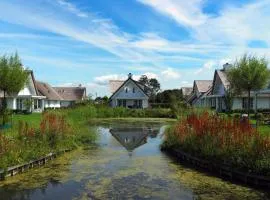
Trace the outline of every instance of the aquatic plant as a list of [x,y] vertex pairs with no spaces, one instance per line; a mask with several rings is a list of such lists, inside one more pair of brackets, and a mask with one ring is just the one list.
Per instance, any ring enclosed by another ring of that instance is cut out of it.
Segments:
[[163,147],[168,148],[177,148],[196,156],[209,160],[229,165],[247,171],[261,174],[270,175],[270,138],[262,135],[254,128],[250,125],[248,120],[231,119],[210,114],[207,112],[200,114],[195,114],[193,113],[182,119],[173,127],[167,130],[166,137]]

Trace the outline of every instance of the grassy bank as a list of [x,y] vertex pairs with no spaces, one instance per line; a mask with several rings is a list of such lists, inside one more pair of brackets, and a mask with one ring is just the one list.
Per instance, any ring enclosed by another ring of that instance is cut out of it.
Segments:
[[24,163],[41,157],[51,152],[58,152],[65,149],[73,149],[86,144],[92,143],[96,140],[95,130],[91,130],[89,126],[90,121],[94,123],[99,119],[101,119],[108,122],[116,119],[123,122],[126,121],[144,121],[147,117],[149,122],[154,118],[153,122],[158,120],[162,121],[166,118],[172,118],[167,121],[173,121],[174,115],[170,109],[143,109],[134,110],[122,108],[110,108],[105,106],[85,105],[71,108],[56,110],[49,110],[41,114],[35,113],[27,115],[19,114],[12,116],[12,128],[0,131],[0,168],[4,168],[15,165]]
[[237,119],[233,119],[215,116],[208,113],[204,113],[202,114],[191,114],[178,121],[176,125],[169,128],[166,133],[166,138],[163,144],[163,148],[179,149],[194,156],[213,162],[223,164],[229,165],[234,169],[238,169],[238,170],[265,176],[270,176],[270,138],[260,133],[255,129],[251,127],[247,120],[241,122]]
[[96,137],[94,130],[90,130],[85,121],[75,119],[66,115],[66,113],[61,111],[51,111],[41,114],[19,115],[13,115],[12,128],[0,131],[0,168],[5,168],[11,166],[28,162],[28,161],[37,159],[44,156],[49,153],[56,153],[63,150],[70,149],[74,149],[80,146],[94,142]]

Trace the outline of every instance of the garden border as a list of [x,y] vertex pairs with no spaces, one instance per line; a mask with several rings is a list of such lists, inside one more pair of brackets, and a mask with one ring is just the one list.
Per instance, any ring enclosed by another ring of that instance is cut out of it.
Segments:
[[54,159],[58,156],[64,153],[69,152],[72,150],[65,150],[55,153],[50,153],[43,157],[39,159],[31,161],[27,163],[10,167],[8,167],[5,171],[4,169],[0,169],[0,181],[5,180],[6,176],[7,177],[15,176],[17,174],[22,173],[32,168],[39,167],[44,165],[49,161]]
[[214,173],[223,178],[227,178],[231,181],[239,181],[247,185],[263,188],[270,188],[270,178],[262,176],[245,173],[232,169],[232,167],[228,165],[223,165],[204,160],[191,155],[184,152],[178,149],[179,150],[168,148],[163,148],[162,151],[165,151],[179,160],[184,161],[194,166],[208,171],[212,173]]

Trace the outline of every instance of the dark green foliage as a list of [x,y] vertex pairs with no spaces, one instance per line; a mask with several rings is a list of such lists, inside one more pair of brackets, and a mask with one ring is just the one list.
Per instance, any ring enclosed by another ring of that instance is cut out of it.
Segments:
[[83,106],[79,106],[75,108],[62,110],[64,111],[69,115],[74,116],[74,118],[76,118],[84,120],[89,120],[92,118],[131,118],[129,117],[139,118],[143,117],[148,118],[176,118],[175,114],[173,113],[171,109],[167,108],[166,109],[162,108],[148,109],[129,109],[121,107],[112,108],[107,106],[101,105],[97,105],[89,104],[91,105]]
[[173,103],[176,101],[174,100],[183,101],[183,98],[182,93],[180,89],[174,89],[172,90],[165,90],[161,92],[158,93],[156,97],[156,103],[160,103],[167,104],[169,106]]
[[160,84],[157,79],[153,78],[149,79],[146,75],[142,75],[139,80],[138,82],[147,87],[145,87],[145,91],[150,97],[150,101],[154,101],[155,100],[155,96],[156,94],[160,89]]

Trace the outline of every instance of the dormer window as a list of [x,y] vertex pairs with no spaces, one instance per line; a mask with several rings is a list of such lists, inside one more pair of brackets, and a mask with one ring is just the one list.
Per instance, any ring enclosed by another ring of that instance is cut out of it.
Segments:
[[133,88],[133,93],[135,93],[135,88]]
[[128,93],[128,88],[125,88],[125,92]]

